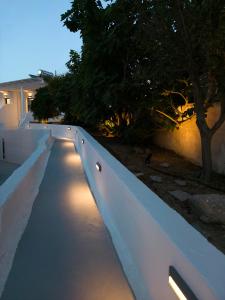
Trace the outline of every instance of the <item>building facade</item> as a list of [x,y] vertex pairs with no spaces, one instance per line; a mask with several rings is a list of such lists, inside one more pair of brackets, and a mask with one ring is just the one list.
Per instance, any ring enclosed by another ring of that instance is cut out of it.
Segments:
[[25,121],[32,121],[33,118],[30,109],[31,103],[35,96],[36,90],[46,85],[42,77],[35,76],[30,78],[26,79],[8,82],[0,83],[0,128],[17,128],[21,126]]

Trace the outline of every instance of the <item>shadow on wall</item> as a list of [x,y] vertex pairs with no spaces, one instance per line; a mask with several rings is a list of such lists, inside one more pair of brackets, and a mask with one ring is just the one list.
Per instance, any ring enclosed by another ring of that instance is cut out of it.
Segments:
[[[201,144],[199,131],[196,124],[196,119],[194,116],[193,118],[181,124],[180,128],[168,131],[169,130],[161,130],[156,134],[155,139],[155,143],[161,147],[171,150],[182,156],[186,158],[192,162],[198,165],[202,165],[201,152]],[[212,145],[213,167],[214,171],[225,175],[225,122],[218,131],[214,134],[212,141]],[[209,109],[207,121],[210,127],[216,122],[219,116],[220,112],[220,105],[216,105]]]

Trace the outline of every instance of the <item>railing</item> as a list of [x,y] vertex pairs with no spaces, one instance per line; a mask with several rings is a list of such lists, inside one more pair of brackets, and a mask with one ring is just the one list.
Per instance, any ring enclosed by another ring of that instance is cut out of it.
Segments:
[[[169,207],[155,194],[137,178],[83,129],[79,127],[67,126],[48,125],[47,128],[52,130],[53,137],[70,137],[75,143],[76,148],[80,155],[86,175],[100,211],[111,234],[116,249],[126,274],[137,298],[143,300],[174,300],[179,299],[198,300],[225,300],[225,256],[210,243],[175,211]],[[42,128],[43,125],[31,125],[31,128]]]

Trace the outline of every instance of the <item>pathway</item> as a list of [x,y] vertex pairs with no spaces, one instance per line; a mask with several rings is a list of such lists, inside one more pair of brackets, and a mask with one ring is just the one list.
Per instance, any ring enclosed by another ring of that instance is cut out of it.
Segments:
[[123,272],[109,235],[96,206],[83,172],[79,155],[75,152],[73,143],[65,141],[56,141],[53,147],[44,178],[41,185],[39,193],[35,202],[29,223],[19,244],[13,266],[4,291],[1,300],[132,300],[133,296]]

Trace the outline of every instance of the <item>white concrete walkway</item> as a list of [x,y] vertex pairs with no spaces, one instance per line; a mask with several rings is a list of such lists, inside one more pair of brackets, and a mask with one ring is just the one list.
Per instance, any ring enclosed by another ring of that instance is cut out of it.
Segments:
[[104,225],[86,181],[82,168],[79,155],[75,153],[74,146],[71,142],[56,141],[53,148],[48,164],[45,176],[41,185],[39,194],[35,202],[30,220],[18,247],[13,266],[4,291],[1,300],[132,300],[133,296],[129,287],[114,249],[109,235]]

